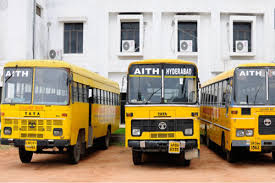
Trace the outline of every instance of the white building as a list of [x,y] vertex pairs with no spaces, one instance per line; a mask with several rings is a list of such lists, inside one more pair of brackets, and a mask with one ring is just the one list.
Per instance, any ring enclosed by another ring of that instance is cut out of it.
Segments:
[[85,67],[120,83],[122,93],[126,91],[126,75],[128,64],[132,61],[155,58],[175,58],[193,61],[198,65],[200,81],[203,82],[221,72],[228,70],[241,63],[254,62],[275,62],[275,41],[274,16],[275,0],[195,0],[191,1],[183,0],[74,0],[0,0],[0,67],[9,60],[30,59],[48,59],[49,51],[53,49],[60,52],[59,56],[64,60]]

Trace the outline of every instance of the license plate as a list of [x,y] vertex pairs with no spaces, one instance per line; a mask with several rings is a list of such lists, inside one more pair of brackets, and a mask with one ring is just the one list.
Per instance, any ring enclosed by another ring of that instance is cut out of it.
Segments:
[[261,139],[256,139],[258,138],[251,140],[250,145],[250,151],[257,152],[261,152]]
[[25,143],[25,150],[28,151],[37,151],[37,141],[30,140],[26,140]]
[[173,154],[179,154],[180,152],[180,142],[170,141],[169,144],[169,149],[168,153]]

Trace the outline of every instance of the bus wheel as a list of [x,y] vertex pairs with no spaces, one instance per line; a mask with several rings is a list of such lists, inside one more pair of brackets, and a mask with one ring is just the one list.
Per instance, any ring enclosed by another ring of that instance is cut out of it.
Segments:
[[273,151],[272,154],[272,161],[274,161],[275,163],[275,151]]
[[132,156],[134,165],[138,165],[142,164],[142,158],[143,154],[142,151],[140,151],[132,149]]
[[225,139],[224,135],[222,135],[221,144],[221,151],[222,157],[225,157],[226,155],[225,143]]
[[30,163],[32,159],[33,153],[34,152],[28,151],[27,151],[23,148],[25,147],[20,147],[19,150],[19,156],[22,163]]
[[206,145],[210,150],[211,148],[211,141],[209,137],[210,136],[206,136]]
[[70,152],[71,163],[73,164],[77,164],[79,162],[81,154],[81,143],[82,145],[80,135],[78,135],[77,142],[74,146],[71,147]]
[[104,150],[108,149],[108,148],[110,145],[110,141],[111,133],[109,127],[107,130],[107,134],[106,135],[103,139],[103,144],[102,149]]
[[191,160],[184,160],[183,163],[184,166],[190,166]]
[[232,148],[231,151],[228,151],[227,149],[226,154],[226,159],[229,163],[233,163],[236,162],[236,154],[234,150]]

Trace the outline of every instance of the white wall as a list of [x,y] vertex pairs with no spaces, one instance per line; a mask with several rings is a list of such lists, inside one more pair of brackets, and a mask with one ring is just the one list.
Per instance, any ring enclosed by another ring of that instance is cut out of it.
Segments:
[[[42,18],[36,17],[36,36],[35,52],[36,58],[46,59],[49,49],[63,49],[63,26],[64,22],[73,22],[84,21],[84,54],[63,54],[63,60],[79,65],[117,81],[122,85],[122,78],[126,74],[129,62],[138,60],[156,58],[176,58],[193,61],[198,65],[200,80],[203,82],[220,72],[227,70],[241,63],[254,62],[271,62],[275,61],[274,13],[275,1],[271,0],[260,1],[256,0],[195,0],[191,1],[183,0],[133,0],[129,1],[125,0],[103,0],[99,1],[81,0],[37,0],[37,2],[43,9],[43,14]],[[8,9],[0,9],[0,19],[1,23],[0,30],[0,68],[7,60],[28,59],[32,59],[32,44],[33,0],[8,0]],[[143,14],[144,20],[144,52],[142,56],[118,56],[119,37],[119,33],[117,21],[117,15],[122,12],[139,12]],[[243,15],[256,16],[256,56],[251,56],[231,57],[229,49],[229,15]],[[199,50],[197,56],[177,56],[174,51],[174,34],[172,22],[176,13],[192,13],[200,16],[200,29],[198,30],[199,38],[198,42]]]

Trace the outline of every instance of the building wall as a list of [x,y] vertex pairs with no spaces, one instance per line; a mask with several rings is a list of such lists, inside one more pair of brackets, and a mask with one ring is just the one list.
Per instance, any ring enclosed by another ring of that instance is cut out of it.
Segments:
[[[274,13],[275,1],[271,0],[260,1],[256,0],[196,0],[192,1],[182,0],[133,0],[129,1],[123,0],[118,0],[114,1],[110,0],[93,1],[87,0],[35,0],[42,8],[42,17],[36,16],[35,35],[35,58],[40,59],[48,58],[48,50],[53,49],[63,50],[63,38],[64,22],[84,22],[84,54],[62,54],[62,59],[101,74],[120,83],[123,92],[125,92],[126,86],[124,79],[126,75],[128,66],[130,62],[138,60],[156,58],[175,58],[193,61],[198,65],[200,81],[203,82],[223,71],[228,70],[241,63],[254,62],[271,62],[275,61]],[[8,1],[7,8],[0,8],[0,19],[1,23],[0,30],[0,67],[8,60],[29,59],[33,58],[32,44],[33,32],[33,0],[0,0],[0,5]],[[117,19],[119,13],[128,13],[137,12],[143,14],[144,24],[144,40],[143,54],[140,56],[122,56],[119,54],[120,34]],[[230,28],[229,23],[231,15],[250,16],[256,16],[256,49],[255,56],[231,56],[229,48],[230,42]],[[174,27],[173,23],[176,13],[198,15],[200,24],[198,32],[199,37],[198,44],[198,54],[190,56],[178,56],[175,52]]]

